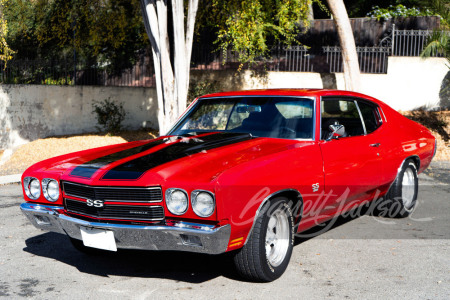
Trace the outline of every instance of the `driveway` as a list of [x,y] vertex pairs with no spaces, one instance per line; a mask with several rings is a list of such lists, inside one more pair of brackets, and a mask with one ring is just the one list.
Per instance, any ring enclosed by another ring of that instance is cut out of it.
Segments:
[[36,230],[18,210],[22,199],[20,185],[16,184],[0,186],[0,297],[10,298],[63,299],[159,299],[169,298],[194,299],[272,299],[286,298],[323,299],[393,299],[397,298],[420,299],[448,299],[450,294],[450,192],[449,163],[434,163],[427,173],[420,175],[419,205],[410,218],[394,220],[369,216],[339,218],[326,232],[316,236],[298,238],[289,267],[284,275],[274,282],[265,284],[244,282],[236,274],[228,256],[209,256],[186,253],[126,251],[93,257],[80,253],[72,247],[67,236]]

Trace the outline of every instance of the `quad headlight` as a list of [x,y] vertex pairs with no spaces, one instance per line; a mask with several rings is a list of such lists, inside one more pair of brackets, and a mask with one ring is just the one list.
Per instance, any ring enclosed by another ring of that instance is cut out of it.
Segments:
[[168,189],[167,189],[165,194],[166,198],[166,203],[168,210],[172,213],[176,215],[181,215],[185,213],[187,211],[189,203],[187,192],[182,189],[174,188],[170,188]]
[[191,193],[191,197],[192,207],[194,211],[198,216],[203,217],[208,217],[212,215],[215,209],[215,201],[214,196],[211,192],[207,191],[199,190],[195,190]]
[[[210,216],[214,213],[215,209],[215,198],[213,193],[205,190],[194,190],[191,194],[191,202],[192,208],[194,212],[197,216],[205,218]],[[189,200],[187,192],[185,190],[178,188],[168,188],[165,193],[166,204],[168,209],[172,214],[179,215],[186,213],[189,207]]]
[[28,197],[33,200],[37,200],[40,196],[41,194],[40,183],[38,179],[33,177],[25,177],[23,182],[24,186],[24,189],[27,196]]
[[59,197],[59,193],[60,194],[58,181],[57,181],[53,179],[46,178],[42,180],[42,188],[44,196],[48,201],[53,202],[57,201]]

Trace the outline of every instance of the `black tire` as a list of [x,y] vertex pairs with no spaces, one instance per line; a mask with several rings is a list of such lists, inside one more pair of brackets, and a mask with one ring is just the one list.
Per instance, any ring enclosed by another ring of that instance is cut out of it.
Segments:
[[[397,177],[391,186],[382,203],[378,209],[378,214],[379,216],[395,218],[403,218],[408,216],[415,210],[418,193],[418,181],[417,168],[415,164],[412,160],[407,160],[403,165]],[[405,185],[408,181],[411,184]]]
[[[245,278],[252,281],[263,282],[270,282],[280,277],[286,269],[289,263],[293,248],[294,236],[294,221],[291,209],[288,204],[288,199],[284,197],[278,197],[264,205],[256,219],[254,226],[246,245],[235,253],[234,257],[234,261],[237,271]],[[273,227],[273,233],[268,232],[270,218],[273,216],[271,226],[273,226],[274,218],[277,219],[276,224],[279,228],[279,240],[276,236],[277,227]],[[266,238],[269,234],[274,238],[272,244],[267,243],[269,254],[269,258],[266,249]],[[279,255],[274,254],[279,253]]]
[[75,249],[85,254],[90,255],[96,256],[97,255],[107,254],[110,252],[108,251],[99,249],[85,246],[82,240],[80,240],[72,238],[69,237],[70,240]]

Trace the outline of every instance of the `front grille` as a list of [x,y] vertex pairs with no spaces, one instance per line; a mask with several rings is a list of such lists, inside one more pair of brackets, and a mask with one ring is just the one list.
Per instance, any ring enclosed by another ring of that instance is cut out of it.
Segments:
[[[154,204],[162,201],[162,192],[160,187],[134,188],[136,187],[103,187],[91,186],[68,182],[62,182],[63,187],[65,207],[68,213],[73,213],[95,218],[100,219],[128,220],[147,221],[159,221],[164,220],[164,210],[163,206]],[[92,200],[100,200],[104,203],[103,207],[88,206],[86,201],[81,200],[69,199],[73,197]]]
[[67,182],[63,182],[63,187],[65,195],[85,199],[89,199],[102,200],[112,202],[140,202],[145,203],[162,202],[162,192],[160,187],[135,188],[133,187],[97,187],[78,184]]
[[132,220],[155,221],[159,221],[164,219],[164,210],[162,206],[156,205],[149,206],[145,205],[110,205],[106,204],[100,208],[89,206],[84,202],[66,198],[65,201],[67,211],[69,212],[97,218],[111,219]]

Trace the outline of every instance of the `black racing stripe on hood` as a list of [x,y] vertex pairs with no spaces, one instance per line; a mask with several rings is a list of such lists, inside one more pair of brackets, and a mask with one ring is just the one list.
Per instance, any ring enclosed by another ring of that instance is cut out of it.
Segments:
[[252,139],[251,134],[233,133],[218,133],[198,138],[188,139],[168,146],[160,150],[127,162],[112,169],[105,174],[102,179],[109,180],[135,180],[139,178],[147,171],[153,168],[169,162],[201,152],[236,143]]
[[101,157],[95,159],[87,162],[78,166],[71,171],[70,175],[78,177],[87,178],[87,179],[91,178],[96,171],[105,166],[119,160],[148,150],[165,142],[164,138],[163,139],[155,140],[143,145],[114,153]]

